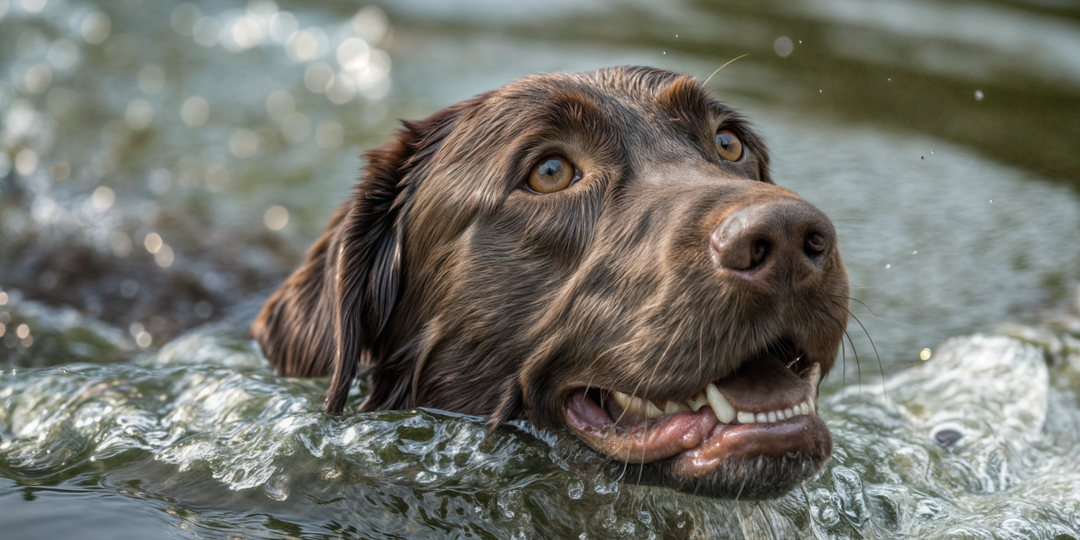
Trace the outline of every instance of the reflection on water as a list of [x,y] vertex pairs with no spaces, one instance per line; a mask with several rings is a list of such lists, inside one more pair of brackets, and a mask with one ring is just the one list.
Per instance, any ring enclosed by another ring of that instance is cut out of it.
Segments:
[[[362,536],[689,537],[910,537],[1080,537],[1076,442],[1079,327],[1016,331],[1049,351],[1049,373],[1035,348],[979,337],[938,349],[942,340],[1012,320],[1035,320],[1080,282],[1080,202],[1080,121],[1080,12],[1068,3],[872,1],[650,2],[396,2],[373,6],[320,2],[214,0],[196,3],[0,0],[0,439],[0,498],[5,530],[152,537],[161,525],[184,537]],[[644,63],[706,77],[730,59],[747,53],[709,81],[716,95],[747,112],[771,146],[778,180],[824,209],[835,220],[858,300],[853,309],[875,341],[884,373],[893,374],[933,349],[926,367],[889,378],[887,404],[869,378],[879,369],[873,347],[854,323],[842,370],[829,380],[828,422],[836,427],[837,457],[807,491],[764,505],[709,501],[623,484],[572,441],[521,424],[486,438],[481,420],[426,410],[330,419],[317,413],[326,382],[274,378],[244,338],[252,310],[293,267],[357,176],[360,151],[385,141],[397,118],[415,118],[532,72]]]

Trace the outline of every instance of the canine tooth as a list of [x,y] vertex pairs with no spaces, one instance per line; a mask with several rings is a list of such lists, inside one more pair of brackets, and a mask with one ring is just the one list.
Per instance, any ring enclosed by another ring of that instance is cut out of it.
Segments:
[[708,402],[706,394],[707,393],[703,391],[696,396],[692,399],[686,402],[687,406],[692,410],[696,412],[702,407],[709,403]]
[[785,418],[792,418],[796,413],[791,409],[793,408],[788,408],[783,411],[785,415]]
[[736,416],[739,423],[744,424],[755,423],[755,417],[753,413],[747,412],[737,412]]
[[775,412],[769,412],[767,415],[767,421],[770,423],[775,423],[777,420],[777,416]]
[[708,403],[719,421],[726,424],[734,420],[736,416],[736,412],[734,408],[717,388],[714,384],[710,383],[706,390]]
[[803,379],[810,383],[814,393],[816,394],[818,385],[820,381],[821,371],[820,364],[814,363],[809,369],[807,373],[803,375]]
[[768,422],[768,419],[766,414],[764,413],[760,413],[760,412],[756,414],[755,418],[756,422],[760,423],[764,423]]
[[800,413],[802,415],[806,415],[810,412],[809,411],[808,405],[804,402],[799,405]]
[[627,394],[617,391],[612,391],[611,394],[615,400],[624,410],[627,409],[631,398]]
[[629,413],[633,413],[639,416],[646,416],[645,403],[641,398],[635,397],[629,397],[627,405],[625,406],[625,410]]
[[817,411],[814,400],[815,399],[811,398],[807,400],[808,408],[809,412],[812,413],[816,413]]
[[665,402],[664,413],[667,414],[675,414],[681,412],[685,412],[691,410],[688,406],[680,402],[679,402],[669,400]]
[[663,415],[664,413],[661,409],[657,407],[654,403],[648,400],[641,400],[645,414],[649,418],[656,418]]

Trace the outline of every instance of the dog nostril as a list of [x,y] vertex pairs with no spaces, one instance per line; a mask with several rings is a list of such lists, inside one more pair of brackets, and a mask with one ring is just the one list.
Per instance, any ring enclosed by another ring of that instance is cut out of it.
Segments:
[[812,256],[816,256],[821,254],[826,250],[828,245],[826,239],[822,234],[815,232],[811,232],[805,237],[804,250],[807,255]]

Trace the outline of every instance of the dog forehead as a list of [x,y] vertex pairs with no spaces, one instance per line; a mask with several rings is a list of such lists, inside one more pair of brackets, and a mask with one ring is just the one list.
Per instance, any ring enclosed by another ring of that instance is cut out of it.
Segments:
[[724,117],[731,110],[708,97],[708,93],[695,78],[657,69],[636,67],[620,67],[581,73],[552,73],[529,76],[492,91],[461,119],[448,142],[450,153],[444,156],[459,159],[466,154],[471,162],[491,161],[542,141],[592,139],[611,149],[618,147],[625,158],[651,156],[656,159],[666,154],[685,156],[693,147],[691,140],[714,128],[717,119]]

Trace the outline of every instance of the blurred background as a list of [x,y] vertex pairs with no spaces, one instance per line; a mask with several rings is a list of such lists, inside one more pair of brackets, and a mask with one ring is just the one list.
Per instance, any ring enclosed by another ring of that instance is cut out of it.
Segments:
[[[1031,320],[1064,301],[1080,278],[1080,13],[1077,1],[1047,0],[922,1],[918,0],[710,1],[659,2],[598,0],[446,1],[402,0],[380,4],[266,0],[181,3],[144,1],[0,0],[0,307],[23,306],[0,314],[0,358],[19,366],[45,366],[74,360],[111,361],[158,347],[191,328],[235,313],[239,335],[261,300],[293,269],[359,174],[361,152],[386,140],[401,118],[421,118],[447,105],[532,73],[640,63],[707,78],[718,67],[743,54],[708,82],[715,96],[748,114],[771,147],[777,180],[825,210],[835,220],[858,302],[851,307],[873,338],[886,372],[908,364],[949,336],[975,331],[1008,320]],[[879,367],[863,330],[853,321],[851,334],[860,362],[835,380]],[[63,338],[90,328],[108,344],[67,346]]]

